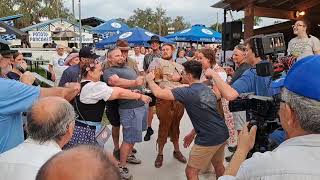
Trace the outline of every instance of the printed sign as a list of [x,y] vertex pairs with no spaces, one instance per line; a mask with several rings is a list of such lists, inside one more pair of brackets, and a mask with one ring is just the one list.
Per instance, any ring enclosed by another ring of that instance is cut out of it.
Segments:
[[51,43],[52,41],[52,36],[51,32],[47,31],[29,31],[29,42],[32,43],[30,42],[37,43]]
[[[93,35],[89,33],[82,32],[82,43],[89,43],[87,44],[93,43]],[[79,43],[80,41],[80,37],[74,37],[76,38],[72,38],[69,42],[74,43]]]

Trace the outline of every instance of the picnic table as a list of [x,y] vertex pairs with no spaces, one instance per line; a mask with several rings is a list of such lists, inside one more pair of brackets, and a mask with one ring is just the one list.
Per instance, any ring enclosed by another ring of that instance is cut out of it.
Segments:
[[30,70],[33,71],[33,65],[35,65],[35,69],[38,69],[39,68],[39,64],[45,65],[44,64],[44,62],[49,62],[49,60],[44,59],[40,58],[39,60],[37,57],[37,59],[30,57],[24,57],[24,59],[27,63],[28,64],[30,65]]
[[33,76],[34,75],[36,79],[45,84],[51,87],[55,86],[54,85],[54,82],[50,80],[47,79],[39,74],[35,72],[32,72]]

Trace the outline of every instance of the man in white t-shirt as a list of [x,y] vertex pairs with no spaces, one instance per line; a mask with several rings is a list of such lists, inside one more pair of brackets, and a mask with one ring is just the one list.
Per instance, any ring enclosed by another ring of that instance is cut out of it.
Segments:
[[55,82],[55,86],[58,86],[60,80],[63,72],[68,66],[65,66],[65,63],[64,63],[67,56],[66,52],[65,54],[65,50],[64,46],[60,45],[59,44],[56,48],[56,52],[58,52],[54,55],[53,56],[49,63],[49,72],[52,74],[51,79]]
[[61,149],[71,138],[73,133],[75,120],[75,114],[74,109],[68,101],[58,97],[45,97],[36,102],[28,113],[26,128],[28,132],[28,138],[22,143],[16,147],[0,154],[0,180],[34,180],[38,171],[43,164],[55,154],[61,151]]
[[139,73],[143,73],[144,72],[143,65],[144,57],[146,57],[142,54],[141,53],[140,51],[141,47],[139,46],[135,46],[134,49],[134,55],[129,58],[132,58],[137,64],[137,65]]

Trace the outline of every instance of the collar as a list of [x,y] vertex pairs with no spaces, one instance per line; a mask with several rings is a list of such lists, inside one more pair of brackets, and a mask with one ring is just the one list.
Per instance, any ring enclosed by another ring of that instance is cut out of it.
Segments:
[[290,146],[303,146],[316,147],[320,147],[320,134],[308,134],[310,135],[299,136],[292,138],[289,139],[280,144],[279,147],[274,150],[275,151],[277,151],[277,149]]
[[61,148],[57,143],[57,142],[53,140],[47,141],[43,143],[41,143],[38,141],[34,140],[30,138],[27,138],[24,142],[24,143],[29,144],[41,146],[45,146],[59,149],[60,151],[61,149]]

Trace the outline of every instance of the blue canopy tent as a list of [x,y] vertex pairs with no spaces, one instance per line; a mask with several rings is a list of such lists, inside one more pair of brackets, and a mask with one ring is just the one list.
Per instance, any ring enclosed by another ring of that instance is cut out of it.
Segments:
[[[96,44],[96,48],[101,49],[113,47],[118,39],[123,39],[128,41],[129,45],[129,46],[134,47],[132,46],[140,45],[145,47],[149,47],[150,46],[147,41],[149,41],[151,37],[152,36],[157,34],[155,34],[150,32],[142,28],[136,27],[134,28],[132,28],[127,31],[122,33],[123,34],[116,35],[109,38],[104,39]],[[161,42],[174,44],[176,43],[158,35],[160,39]]]
[[222,41],[222,37],[221,33],[214,31],[204,26],[204,25],[197,24],[195,25],[194,25],[190,28],[183,30],[167,36],[164,36],[168,39],[177,42],[188,42],[207,43],[221,43]]
[[129,30],[129,28],[127,24],[121,22],[114,19],[111,19],[111,20],[104,22],[106,23],[101,24],[98,26],[91,29],[91,33],[99,34],[104,36],[107,37],[111,37],[113,35],[119,34],[128,30]]

